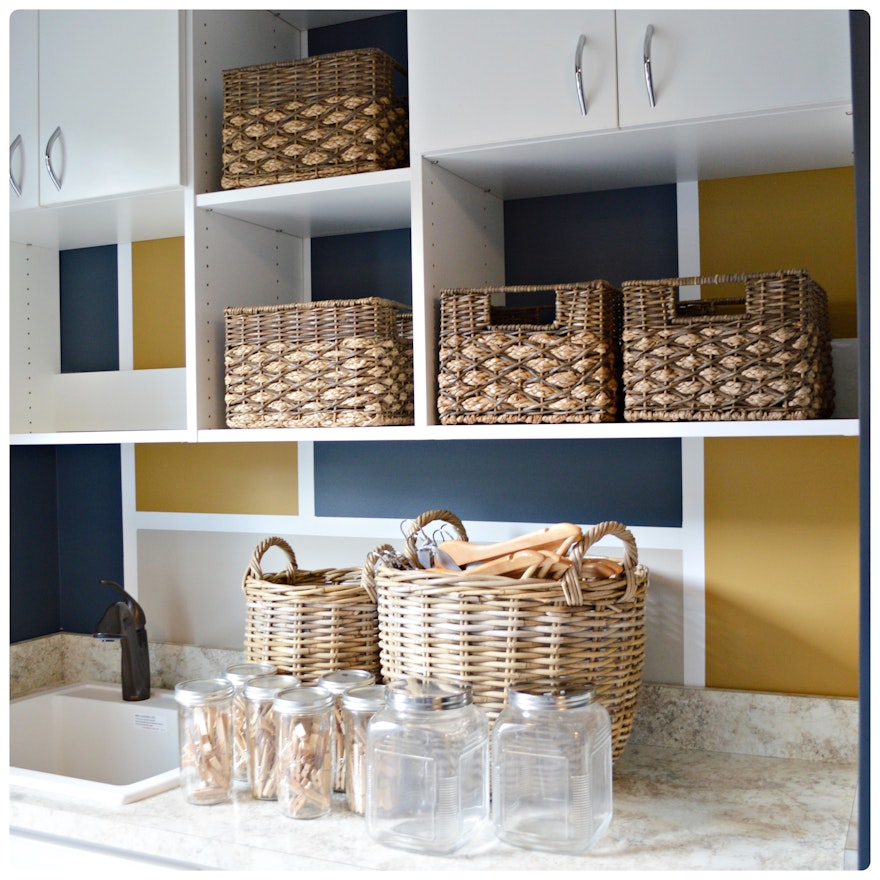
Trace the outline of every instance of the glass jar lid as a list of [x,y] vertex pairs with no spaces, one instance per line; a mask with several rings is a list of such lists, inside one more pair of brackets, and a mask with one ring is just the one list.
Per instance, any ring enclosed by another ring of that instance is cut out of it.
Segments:
[[354,711],[377,711],[385,706],[385,685],[369,684],[354,687],[345,692],[342,697],[343,706]]
[[417,711],[431,711],[457,709],[471,704],[473,700],[471,687],[456,681],[434,678],[430,678],[423,680],[411,678],[389,683],[386,688],[386,704],[393,708]]
[[508,694],[508,704],[522,709],[533,710],[559,710],[577,708],[588,705],[594,700],[594,689],[590,682],[565,682],[551,683],[534,682],[515,685],[510,688]]
[[367,670],[359,669],[343,669],[324,674],[319,678],[318,685],[334,693],[342,693],[355,686],[374,684],[375,676]]
[[190,680],[178,683],[175,687],[175,698],[181,705],[200,705],[231,698],[234,693],[234,686],[227,680],[223,678],[211,678],[213,679]]
[[273,707],[275,711],[289,714],[318,712],[332,706],[334,702],[333,694],[324,688],[315,686],[300,686],[285,689],[275,694],[273,702]]
[[298,686],[302,683],[297,676],[286,674],[272,674],[251,678],[244,684],[244,695],[247,700],[260,700],[271,699],[281,690]]
[[235,685],[242,685],[247,681],[252,678],[263,675],[269,675],[277,672],[277,667],[273,664],[265,662],[252,662],[250,663],[235,664],[226,668],[225,673],[225,677]]

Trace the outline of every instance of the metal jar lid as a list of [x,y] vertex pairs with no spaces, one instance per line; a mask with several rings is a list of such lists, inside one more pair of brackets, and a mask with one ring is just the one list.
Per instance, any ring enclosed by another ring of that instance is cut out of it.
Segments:
[[327,673],[321,676],[318,681],[318,685],[335,694],[340,694],[353,687],[363,685],[372,685],[375,681],[375,676],[367,670],[359,669],[344,669]]
[[329,691],[322,687],[312,686],[300,686],[282,690],[275,695],[273,702],[273,709],[277,712],[288,714],[311,713],[322,711],[333,706],[335,697]]
[[354,711],[377,711],[385,706],[385,685],[369,684],[351,688],[343,694],[342,701],[344,708]]
[[528,710],[565,710],[585,707],[594,701],[594,690],[591,683],[581,681],[549,684],[538,682],[511,686],[508,693],[508,704],[517,708]]
[[278,668],[273,664],[265,662],[252,662],[250,663],[235,664],[226,668],[225,673],[225,677],[235,685],[242,685],[250,679],[258,676],[275,674]]
[[243,692],[246,699],[258,701],[272,699],[281,690],[298,686],[302,683],[297,676],[286,674],[274,674],[255,677],[250,679],[245,683]]
[[472,691],[469,686],[455,681],[433,678],[423,680],[410,678],[391,683],[386,686],[386,704],[392,708],[426,712],[456,709],[470,705],[473,701]]
[[175,687],[175,698],[180,705],[192,706],[221,701],[230,698],[234,695],[234,686],[224,678],[211,678],[213,679],[189,680],[178,683]]

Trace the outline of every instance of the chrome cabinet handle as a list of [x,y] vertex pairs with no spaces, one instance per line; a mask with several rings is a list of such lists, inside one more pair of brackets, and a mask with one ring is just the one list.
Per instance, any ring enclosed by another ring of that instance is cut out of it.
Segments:
[[56,189],[60,191],[62,187],[61,182],[56,175],[52,166],[51,153],[53,147],[55,143],[62,135],[61,129],[59,125],[55,130],[48,140],[45,151],[44,156],[47,171],[50,178]]
[[652,74],[652,61],[651,57],[652,41],[654,30],[653,25],[648,25],[646,29],[643,50],[643,60],[645,80],[649,103],[652,108],[656,106]]
[[582,62],[583,52],[586,41],[586,37],[583,34],[579,36],[575,54],[575,66],[574,64],[576,89],[581,115],[587,116],[587,108],[584,91],[583,83]]
[[9,155],[9,172],[10,184],[16,196],[21,197],[22,193],[21,182],[15,180],[12,164],[14,155],[16,150],[22,148],[22,138],[20,134],[15,138],[10,146]]

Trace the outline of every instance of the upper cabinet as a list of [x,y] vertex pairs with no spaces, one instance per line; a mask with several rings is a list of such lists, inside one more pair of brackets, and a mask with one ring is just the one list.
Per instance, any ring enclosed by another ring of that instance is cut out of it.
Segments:
[[178,11],[51,11],[39,13],[39,69],[40,201],[44,206],[181,185],[182,181],[182,35]]
[[408,21],[410,93],[420,98],[411,105],[411,137],[422,150],[434,150],[617,128],[615,17],[614,11],[517,11],[505,10],[433,11],[409,10]]
[[10,179],[11,239],[47,247],[67,248],[182,234],[186,157],[186,83],[185,70],[186,14],[175,10],[49,10],[13,12],[10,22]]
[[851,99],[848,14],[846,10],[633,11],[617,11],[619,117],[620,127],[657,124],[848,103]]

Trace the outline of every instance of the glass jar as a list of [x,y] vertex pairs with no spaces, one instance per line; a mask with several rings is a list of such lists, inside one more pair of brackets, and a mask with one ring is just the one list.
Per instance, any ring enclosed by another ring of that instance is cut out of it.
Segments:
[[508,843],[526,848],[572,853],[587,851],[606,832],[612,817],[612,747],[610,718],[604,707],[594,699],[590,685],[547,686],[531,685],[509,690],[507,705],[497,718],[492,735],[492,765],[493,820],[497,837]]
[[408,679],[386,685],[386,706],[374,715],[368,726],[366,818],[369,832],[375,840],[389,846],[421,852],[451,853],[465,844],[489,815],[488,716],[474,704],[470,688],[457,682],[431,678],[423,681]]
[[233,664],[225,669],[225,677],[235,688],[233,700],[233,778],[237,781],[248,781],[247,737],[245,700],[243,691],[244,685],[249,679],[257,676],[274,674],[277,670],[276,666],[269,663],[256,662],[252,663]]
[[375,681],[375,677],[370,671],[359,669],[347,669],[327,673],[319,678],[318,685],[329,691],[334,697],[334,716],[335,764],[333,786],[336,792],[345,792],[345,740],[343,718],[343,695],[347,690],[360,685],[372,685]]
[[363,815],[365,811],[366,793],[366,741],[369,721],[385,704],[385,685],[370,684],[351,688],[342,695],[345,762],[345,789],[348,807],[353,812]]
[[277,730],[277,797],[282,814],[290,818],[309,819],[324,816],[330,812],[332,791],[333,759],[333,695],[324,688],[302,686],[278,692],[274,700]]
[[181,786],[188,803],[207,805],[219,803],[230,798],[232,787],[232,707],[234,686],[224,678],[201,680],[188,680],[175,685],[175,695],[178,705]]
[[246,717],[248,775],[252,796],[256,799],[272,800],[276,798],[277,726],[273,708],[274,697],[282,690],[299,686],[301,682],[297,676],[286,674],[273,674],[251,678],[244,686]]

